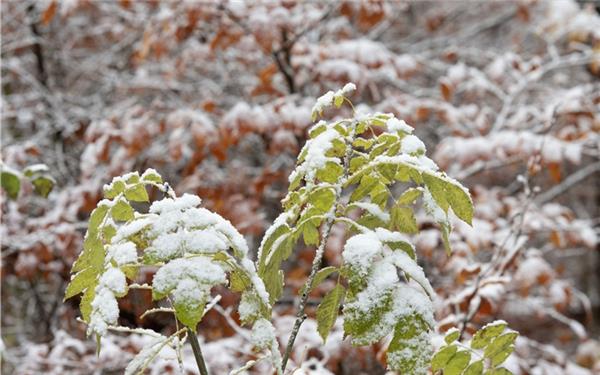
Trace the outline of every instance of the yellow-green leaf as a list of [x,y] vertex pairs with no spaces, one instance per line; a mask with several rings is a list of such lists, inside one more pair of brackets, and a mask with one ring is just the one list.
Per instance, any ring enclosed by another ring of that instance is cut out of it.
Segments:
[[345,288],[338,283],[335,288],[330,291],[323,299],[320,305],[318,306],[316,314],[317,320],[317,329],[324,342],[325,342],[331,329],[333,326],[338,315],[341,302],[345,292]]

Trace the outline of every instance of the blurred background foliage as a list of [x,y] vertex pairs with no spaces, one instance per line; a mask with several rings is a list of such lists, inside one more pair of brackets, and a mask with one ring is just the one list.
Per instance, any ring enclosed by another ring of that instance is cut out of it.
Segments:
[[[23,181],[16,201],[2,191],[2,370],[19,374],[64,374],[119,373],[142,344],[142,337],[113,335],[96,359],[93,341],[85,339],[85,327],[74,319],[78,315],[77,300],[61,303],[70,268],[81,249],[88,216],[101,196],[102,186],[118,174],[154,167],[177,191],[201,195],[205,206],[231,220],[255,250],[266,227],[278,213],[298,151],[304,142],[315,98],[350,81],[357,85],[357,110],[391,112],[408,122],[428,147],[430,156],[446,171],[470,188],[476,208],[472,228],[456,220],[451,240],[455,253],[446,257],[438,232],[424,214],[417,217],[420,232],[414,236],[421,262],[438,295],[436,307],[440,333],[465,323],[471,333],[492,319],[503,319],[522,334],[507,365],[516,374],[590,374],[600,370],[600,252],[598,236],[600,221],[600,4],[592,2],[519,0],[479,2],[337,1],[333,2],[261,1],[177,1],[7,0],[2,2],[2,163],[19,171],[35,163],[45,163],[57,184],[47,198],[34,195],[35,186]],[[338,327],[323,346],[310,318],[299,336],[295,356],[306,374],[383,374],[385,347],[351,348]],[[220,306],[201,325],[205,354],[215,375],[227,372],[254,356],[227,309],[238,302],[226,291]],[[287,289],[274,319],[283,339],[293,322],[293,296],[305,281],[314,251],[301,248],[287,264]],[[173,331],[171,319],[138,318],[150,302],[150,294],[139,290],[120,302],[122,323]],[[326,264],[338,265],[345,231],[335,226],[326,251]],[[153,363],[151,373],[178,372],[173,358]],[[312,293],[317,302],[333,285],[325,283]],[[153,270],[147,269],[142,277],[151,281]],[[195,363],[183,366],[194,374]]]

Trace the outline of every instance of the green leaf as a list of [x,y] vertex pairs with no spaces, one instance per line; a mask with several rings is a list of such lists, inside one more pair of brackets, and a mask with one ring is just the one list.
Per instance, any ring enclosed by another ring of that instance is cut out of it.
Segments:
[[445,187],[446,182],[439,178],[428,173],[423,173],[422,177],[424,181],[432,196],[440,208],[445,212],[448,210],[449,204],[446,198]]
[[372,202],[378,205],[383,208],[387,203],[389,195],[389,191],[384,183],[379,180],[376,185],[372,188],[369,194]]
[[31,180],[31,182],[34,187],[34,191],[39,195],[45,198],[47,197],[53,188],[56,182],[51,176],[47,175],[41,175]]
[[280,270],[273,266],[272,268],[265,270],[260,276],[264,283],[267,291],[269,294],[269,302],[272,304],[276,302],[279,298],[283,292],[284,280],[284,271]]
[[[386,294],[382,296],[377,300],[373,302],[373,306],[369,309],[369,314],[365,314],[359,311],[352,309],[353,305],[346,303],[344,310],[344,334],[352,336],[352,343],[355,345],[370,345],[385,336],[388,332],[373,329],[383,321],[384,315],[391,310],[392,306],[391,290]],[[353,294],[357,293],[364,283],[364,279],[360,278],[356,279],[349,276],[350,281],[348,286],[349,290],[348,302],[351,302]],[[371,334],[375,331],[379,332],[379,335]]]
[[148,202],[149,200],[148,194],[145,188],[142,184],[136,184],[126,189],[125,194],[124,194],[126,199],[130,201],[137,202]]
[[393,242],[386,242],[387,245],[393,250],[402,250],[414,260],[416,260],[416,255],[413,247],[410,243],[402,241],[395,241]]
[[313,245],[317,246],[319,243],[319,233],[317,228],[309,222],[303,225],[303,233],[304,243],[307,245]]
[[368,163],[368,161],[365,156],[360,155],[355,157],[350,160],[350,165],[349,169],[350,173],[353,173],[360,169],[360,168]]
[[108,199],[112,199],[114,198],[125,191],[126,186],[124,182],[123,181],[119,179],[120,180],[113,179],[113,181],[110,185],[106,186],[105,185],[104,193],[104,197]]
[[317,208],[323,213],[328,212],[334,204],[335,200],[335,193],[331,188],[327,187],[328,188],[319,188],[313,191],[309,196],[308,200],[313,206]]
[[481,349],[487,346],[491,341],[502,333],[505,329],[507,325],[505,322],[500,321],[496,321],[485,326],[476,332],[471,342],[471,347],[474,349]]
[[342,106],[344,99],[345,98],[341,95],[337,95],[339,96],[335,96],[334,100],[334,104],[336,108],[340,108]]
[[317,329],[324,342],[325,342],[335,322],[339,312],[341,301],[345,293],[345,289],[341,284],[337,284],[335,288],[330,291],[323,299],[320,305],[318,306],[316,314],[317,320]]
[[136,265],[125,265],[120,267],[121,270],[129,280],[135,280],[139,271],[140,266]]
[[459,218],[470,225],[472,224],[473,212],[473,204],[469,195],[466,191],[462,188],[451,183],[447,183],[445,187],[447,199],[453,211],[456,215]]
[[122,176],[121,178],[125,178],[126,179],[125,182],[130,185],[137,184],[140,182],[140,177],[138,172],[136,171],[134,172],[128,173]]
[[[281,237],[290,233],[291,230],[287,224],[283,224],[274,229],[270,234],[269,237],[264,240],[261,251],[261,259],[259,259],[259,263],[258,268],[259,272],[267,266],[267,260],[270,256],[271,260],[268,264],[274,264],[274,259],[282,259],[285,257],[277,257],[269,254],[274,251],[276,252],[280,249],[272,249],[275,242]],[[278,267],[278,263],[274,266]],[[281,243],[281,241],[278,242]]]
[[107,211],[108,213],[109,206],[105,205],[99,205],[91,213],[88,225],[88,232],[95,235],[99,232],[101,224],[102,224],[106,217]]
[[128,202],[123,199],[119,199],[114,205],[111,209],[111,215],[115,220],[120,221],[126,221],[130,220],[134,218],[134,211]]
[[315,288],[319,285],[330,275],[338,271],[338,267],[329,266],[321,269],[316,273],[314,278],[313,281],[311,290]]
[[246,273],[240,269],[236,269],[230,273],[230,289],[235,292],[241,292],[249,288],[252,284],[251,280]]
[[497,337],[486,347],[484,352],[484,356],[490,359],[493,366],[496,366],[500,364],[513,352],[514,348],[514,342],[518,336],[518,332],[508,332]]
[[4,166],[3,165],[0,173],[1,185],[6,192],[9,198],[13,200],[17,199],[19,193],[21,181],[20,180],[20,173]]
[[460,332],[458,329],[454,328],[448,330],[444,339],[447,344],[449,344],[457,340],[460,336]]
[[162,177],[155,170],[151,169],[147,169],[142,175],[141,177],[142,181],[149,182],[157,183],[158,184],[162,184],[163,182]]
[[398,371],[403,374],[412,374],[416,375],[427,374],[431,358],[430,337],[429,337],[427,324],[418,316],[414,314],[402,317],[394,329],[394,335],[388,348],[387,357],[387,362],[390,369]]
[[405,205],[412,204],[422,193],[421,189],[415,188],[411,188],[407,190],[397,199],[396,203],[398,204]]
[[309,131],[309,136],[311,139],[316,137],[321,134],[327,130],[327,126],[325,122],[321,122],[319,123],[314,125]]
[[499,368],[493,369],[486,371],[485,375],[514,375],[510,371],[503,367]]
[[441,348],[432,358],[432,369],[434,372],[445,368],[449,361],[454,356],[457,351],[457,345],[450,345]]
[[105,254],[104,247],[101,240],[96,236],[92,235],[88,232],[84,240],[84,251],[80,254],[78,258],[74,263],[71,272],[77,272],[89,267],[94,267],[98,269],[102,267],[104,262],[104,258]]
[[202,318],[206,301],[205,299],[201,301],[185,301],[187,302],[174,303],[175,314],[178,320],[186,326],[191,329],[195,331],[196,327],[198,323]]
[[357,138],[353,141],[352,146],[356,148],[361,148],[365,150],[367,150],[373,145],[374,141],[374,139],[367,139],[360,137],[358,138]]
[[303,174],[299,173],[297,173],[294,178],[290,183],[289,188],[288,186],[289,191],[292,191],[299,187],[301,182],[302,182]]
[[357,221],[358,224],[373,230],[380,227],[385,227],[386,223],[377,216],[373,215],[374,214],[364,213]]
[[394,180],[397,170],[397,165],[395,164],[382,163],[377,165],[376,168],[380,175],[384,178],[390,183]]
[[79,272],[73,276],[66,289],[65,294],[63,301],[64,301],[82,292],[96,281],[97,271],[90,267]]
[[470,364],[465,370],[463,374],[464,375],[481,375],[483,372],[484,365],[483,360],[479,360]]
[[450,256],[452,252],[449,239],[450,231],[451,229],[449,224],[443,223],[439,223],[441,228],[442,238],[442,240],[447,256]]
[[91,304],[95,296],[95,289],[97,284],[95,282],[94,285],[90,285],[85,291],[81,299],[80,304],[80,309],[82,317],[85,322],[89,323],[92,310]]
[[361,178],[359,186],[354,190],[350,198],[350,202],[358,201],[371,192],[372,189],[379,183],[378,179],[370,175],[366,175]]
[[417,233],[418,229],[416,219],[413,212],[411,208],[403,206],[394,205],[391,210],[391,223],[390,227],[404,233]]
[[467,351],[458,351],[449,361],[445,367],[444,374],[447,375],[460,375],[470,362],[471,357],[471,353]]
[[116,234],[117,230],[113,225],[108,224],[103,226],[102,231],[102,235],[105,242],[110,243],[112,239]]
[[325,167],[317,170],[316,177],[321,181],[331,183],[337,183],[339,179],[343,174],[344,170],[343,167],[336,163],[331,161],[327,161]]

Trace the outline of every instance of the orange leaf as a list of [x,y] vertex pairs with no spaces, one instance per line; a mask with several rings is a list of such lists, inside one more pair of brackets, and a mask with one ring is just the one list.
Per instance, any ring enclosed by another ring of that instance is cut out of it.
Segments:
[[445,81],[441,81],[440,84],[440,91],[444,100],[449,101],[450,101],[453,93],[453,89],[451,85],[447,82]]
[[559,163],[550,163],[547,165],[551,177],[554,182],[559,183],[561,180],[561,167]]
[[43,25],[47,25],[51,22],[54,17],[56,13],[57,7],[57,1],[53,0],[49,5],[44,11],[42,14],[41,19]]

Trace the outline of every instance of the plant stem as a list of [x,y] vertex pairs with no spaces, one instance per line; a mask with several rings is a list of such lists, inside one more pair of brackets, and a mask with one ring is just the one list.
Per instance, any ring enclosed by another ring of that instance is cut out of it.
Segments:
[[188,327],[188,335],[198,367],[201,375],[208,375],[208,371],[201,351],[200,345],[197,338],[196,332]]
[[332,226],[336,219],[336,209],[337,203],[341,197],[341,187],[343,183],[348,177],[349,171],[348,167],[353,149],[351,145],[355,135],[354,130],[357,123],[353,121],[351,134],[346,140],[346,153],[343,160],[344,172],[336,198],[336,202],[328,214],[321,234],[322,240],[316,252],[308,279],[302,290],[302,293],[296,316],[296,320],[288,341],[282,362],[282,373],[284,373],[297,335],[301,326],[306,319],[305,309],[310,291],[316,274],[321,267],[322,260],[326,245]]
[[306,318],[305,309],[314,278],[321,265],[326,243],[332,226],[334,221],[334,216],[332,215],[326,220],[322,233],[322,240],[317,250],[312,264],[311,271],[306,283],[303,288],[295,323],[289,338],[282,362],[282,372],[285,372],[285,369],[294,344],[295,339],[302,324]]

